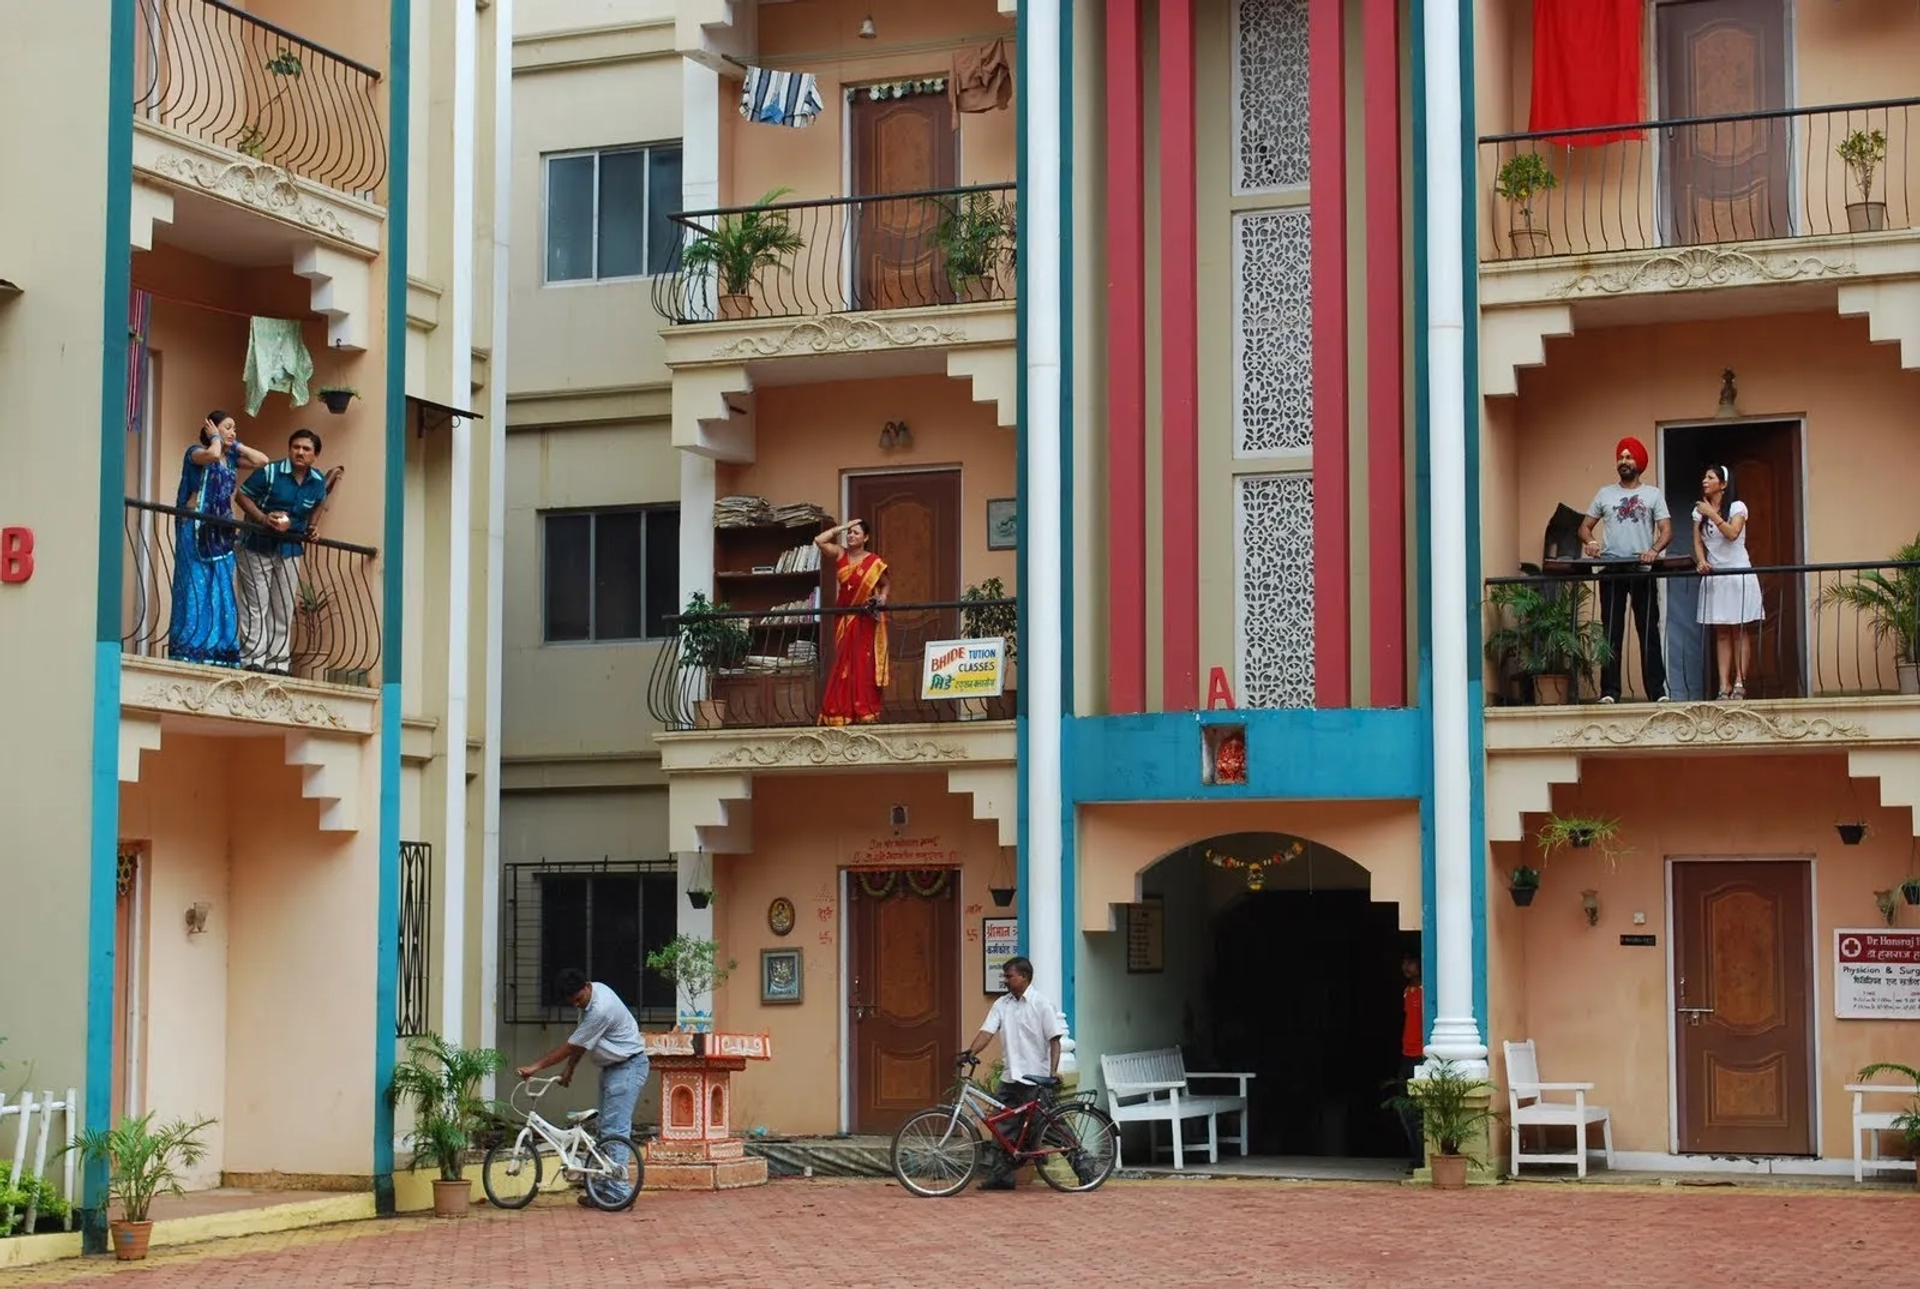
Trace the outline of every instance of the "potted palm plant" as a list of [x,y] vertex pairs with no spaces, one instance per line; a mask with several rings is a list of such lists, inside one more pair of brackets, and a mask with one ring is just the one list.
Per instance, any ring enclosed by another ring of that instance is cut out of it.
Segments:
[[683,267],[697,276],[718,278],[719,287],[718,316],[723,322],[756,316],[757,308],[751,291],[761,269],[781,266],[785,258],[803,250],[805,243],[792,226],[786,211],[770,209],[773,204],[792,190],[780,187],[765,194],[749,209],[719,216],[711,228],[694,229],[694,239],[683,253]]
[[1603,624],[1585,613],[1591,592],[1583,582],[1552,583],[1510,582],[1494,585],[1488,602],[1500,611],[1501,626],[1487,637],[1485,648],[1488,658],[1503,667],[1508,677],[1530,680],[1528,695],[1534,703],[1546,705],[1564,704],[1578,694],[1578,680],[1612,657]]
[[1905,695],[1920,695],[1920,536],[1895,552],[1890,562],[1901,567],[1860,571],[1823,589],[1821,603],[1848,606],[1868,615],[1876,640],[1894,643],[1898,693]]
[[661,948],[647,954],[645,966],[674,983],[680,999],[676,1028],[692,1034],[695,1055],[704,1055],[706,1034],[712,1030],[712,1013],[700,1011],[700,1004],[713,990],[723,984],[737,966],[734,960],[720,961],[715,940],[681,934]]
[[1465,1189],[1469,1164],[1486,1165],[1471,1151],[1496,1116],[1490,1105],[1495,1088],[1487,1081],[1469,1075],[1452,1061],[1441,1059],[1429,1061],[1424,1072],[1408,1082],[1405,1094],[1390,1099],[1389,1108],[1420,1113],[1425,1137],[1432,1146],[1429,1161],[1434,1189]]
[[[1004,641],[1003,664],[1003,693],[1012,693],[1014,686],[1013,668],[1017,657],[1018,623],[1017,606],[1007,594],[1000,578],[991,577],[978,584],[968,586],[962,594],[963,607],[961,613],[963,638],[975,639],[1000,638]],[[959,718],[965,720],[984,719],[989,713],[989,699],[961,699]]]
[[[690,597],[680,619],[681,651],[680,665],[686,669],[703,672],[711,679],[726,671],[737,668],[744,662],[750,647],[750,634],[742,618],[727,616],[729,609],[726,603],[710,604],[703,593],[696,591]],[[695,728],[718,729],[723,724],[725,700],[709,696],[695,701]]]
[[938,201],[943,214],[934,234],[950,284],[962,303],[979,303],[995,298],[995,271],[1003,257],[1010,230],[1006,213],[994,192],[974,191]]
[[180,1170],[200,1164],[207,1151],[201,1134],[217,1122],[212,1117],[191,1122],[178,1118],[157,1129],[153,1127],[154,1111],[135,1118],[124,1118],[109,1128],[80,1132],[68,1149],[76,1150],[88,1161],[106,1166],[109,1204],[119,1203],[122,1215],[109,1223],[110,1238],[117,1260],[142,1260],[147,1256],[152,1230],[150,1205],[158,1194],[182,1195]]
[[1546,228],[1536,228],[1533,204],[1536,198],[1558,187],[1557,177],[1539,152],[1523,152],[1510,157],[1497,171],[1495,193],[1512,203],[1519,222],[1510,226],[1511,250],[1516,257],[1530,258],[1550,252],[1550,238]]
[[1887,156],[1887,139],[1883,130],[1861,130],[1852,131],[1836,148],[1837,154],[1846,166],[1860,191],[1860,201],[1847,203],[1846,210],[1850,232],[1880,231],[1886,227],[1887,206],[1885,201],[1872,201],[1871,196],[1876,170]]
[[433,1167],[439,1174],[433,1184],[435,1217],[451,1219],[467,1217],[471,1204],[471,1183],[464,1175],[465,1156],[490,1121],[489,1108],[480,1091],[481,1081],[504,1065],[502,1054],[493,1049],[465,1049],[430,1033],[411,1040],[405,1059],[395,1066],[389,1093],[390,1100],[410,1107],[414,1123],[407,1141],[414,1151],[413,1168]]

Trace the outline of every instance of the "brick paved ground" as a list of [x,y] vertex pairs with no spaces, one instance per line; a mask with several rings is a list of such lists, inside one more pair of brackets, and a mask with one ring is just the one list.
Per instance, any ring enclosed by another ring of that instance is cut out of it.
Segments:
[[1253,1182],[1116,1182],[1089,1196],[1061,1196],[1042,1189],[922,1201],[884,1182],[793,1181],[729,1194],[650,1194],[628,1215],[601,1215],[556,1201],[514,1215],[481,1207],[464,1223],[411,1218],[159,1251],[148,1263],[123,1267],[101,1258],[0,1275],[0,1284],[87,1284],[122,1275],[137,1289],[309,1286],[714,1286],[718,1289],[861,1289],[1010,1283],[1009,1265],[1048,1269],[1028,1281],[1064,1286],[1420,1286],[1424,1289],[1510,1284],[1568,1289],[1675,1289],[1915,1283],[1913,1251],[1901,1237],[1920,1207],[1913,1193],[1788,1192],[1758,1189],[1499,1187],[1452,1194],[1381,1185],[1294,1185]]

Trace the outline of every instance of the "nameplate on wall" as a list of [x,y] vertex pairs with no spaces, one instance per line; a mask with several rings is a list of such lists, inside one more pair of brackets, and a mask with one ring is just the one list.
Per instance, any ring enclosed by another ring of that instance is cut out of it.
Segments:
[[1158,897],[1152,897],[1143,902],[1126,905],[1127,969],[1130,974],[1151,974],[1164,972],[1164,905]]
[[1658,941],[1654,934],[1622,934],[1619,938],[1620,944],[1625,947],[1654,947]]

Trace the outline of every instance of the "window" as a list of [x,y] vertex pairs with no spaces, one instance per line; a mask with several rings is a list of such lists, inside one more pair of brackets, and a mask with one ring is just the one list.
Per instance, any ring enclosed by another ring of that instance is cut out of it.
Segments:
[[544,516],[545,642],[552,643],[656,639],[672,634],[666,619],[677,613],[679,508],[660,508],[548,513]]
[[668,272],[677,241],[671,215],[681,208],[682,151],[678,143],[548,156],[546,160],[546,282],[551,283],[634,277]]
[[504,1021],[510,1024],[564,1024],[573,1018],[566,1000],[557,996],[556,982],[559,972],[574,967],[615,990],[643,1023],[673,1023],[676,999],[673,983],[644,966],[646,955],[667,945],[677,933],[678,874],[673,862],[508,863],[503,917],[506,924]]

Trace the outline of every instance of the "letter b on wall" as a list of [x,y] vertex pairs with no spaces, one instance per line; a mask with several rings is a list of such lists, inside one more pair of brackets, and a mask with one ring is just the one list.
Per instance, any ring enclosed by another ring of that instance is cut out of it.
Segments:
[[20,527],[0,527],[0,583],[10,584],[25,583],[32,577],[34,570],[34,536],[31,529]]

